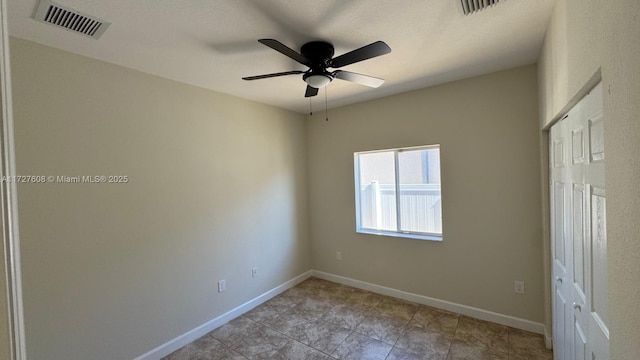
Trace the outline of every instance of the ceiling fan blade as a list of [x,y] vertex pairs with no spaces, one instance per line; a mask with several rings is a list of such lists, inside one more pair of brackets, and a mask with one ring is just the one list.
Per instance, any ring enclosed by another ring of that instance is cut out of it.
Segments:
[[364,75],[348,71],[337,70],[333,72],[333,76],[336,78],[356,83],[374,88],[381,86],[386,80],[366,75]]
[[387,44],[382,41],[378,41],[339,56],[335,58],[330,61],[331,65],[330,66],[334,68],[339,68],[351,64],[386,54],[391,52],[391,48]]
[[318,89],[307,85],[306,91],[305,93],[305,97],[312,97],[317,95],[318,93]]
[[258,41],[263,44],[285,55],[302,64],[310,67],[312,66],[311,62],[302,55],[294,50],[290,48],[278,41],[274,39],[259,39]]
[[244,80],[255,80],[269,78],[275,77],[282,76],[297,74],[302,74],[305,72],[303,71],[299,71],[295,70],[297,71],[293,71],[274,73],[261,75],[245,77],[241,78]]

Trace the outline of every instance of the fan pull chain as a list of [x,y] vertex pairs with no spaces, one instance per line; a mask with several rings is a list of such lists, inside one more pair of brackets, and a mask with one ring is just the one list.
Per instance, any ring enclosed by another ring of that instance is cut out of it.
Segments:
[[325,88],[324,94],[325,92],[325,121],[329,122],[328,121],[328,117],[327,102],[327,88],[325,85],[324,90]]
[[309,99],[309,115],[311,116],[313,115],[312,110],[312,101],[310,96]]

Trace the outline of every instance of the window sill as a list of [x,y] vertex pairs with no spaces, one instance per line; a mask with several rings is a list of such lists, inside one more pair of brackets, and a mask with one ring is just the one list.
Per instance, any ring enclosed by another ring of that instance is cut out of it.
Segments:
[[439,241],[437,242],[443,241],[443,237],[436,235],[426,235],[410,233],[401,233],[397,232],[387,231],[368,229],[357,229],[356,232],[358,233],[374,235],[379,235],[393,237],[407,238],[412,239],[434,241]]

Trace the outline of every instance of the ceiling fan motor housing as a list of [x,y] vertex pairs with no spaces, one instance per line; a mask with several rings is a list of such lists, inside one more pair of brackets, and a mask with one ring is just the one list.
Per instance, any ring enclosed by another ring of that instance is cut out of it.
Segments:
[[314,41],[304,44],[301,48],[301,54],[306,58],[314,65],[312,68],[317,66],[322,67],[326,67],[330,66],[329,61],[334,55],[334,49],[333,45],[327,42],[321,41]]

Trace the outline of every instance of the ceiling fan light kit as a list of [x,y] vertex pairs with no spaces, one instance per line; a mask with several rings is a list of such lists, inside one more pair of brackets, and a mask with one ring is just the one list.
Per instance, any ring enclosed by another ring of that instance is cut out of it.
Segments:
[[335,78],[360,84],[366,86],[376,88],[385,83],[382,79],[339,69],[329,73],[328,68],[338,68],[392,52],[391,48],[382,41],[378,41],[339,56],[334,58],[334,48],[332,44],[322,41],[314,41],[306,43],[301,47],[300,53],[288,47],[275,39],[260,39],[259,42],[275,50],[308,67],[307,71],[296,70],[248,77],[243,77],[244,80],[255,80],[297,74],[303,74],[302,78],[308,84],[305,93],[305,97],[317,96],[318,89],[325,87]]
[[310,86],[314,88],[319,89],[324,87],[330,83],[333,79],[334,78],[330,75],[326,74],[304,74],[303,76],[303,80]]

